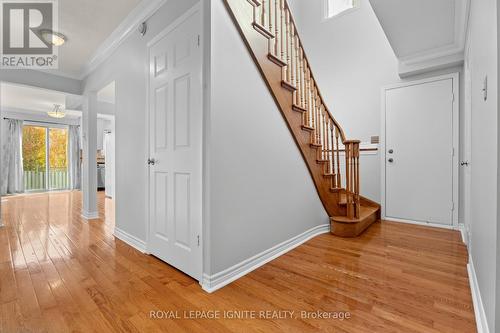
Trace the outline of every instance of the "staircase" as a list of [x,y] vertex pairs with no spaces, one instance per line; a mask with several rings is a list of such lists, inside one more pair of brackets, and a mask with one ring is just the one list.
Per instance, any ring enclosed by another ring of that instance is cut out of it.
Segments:
[[360,179],[359,168],[360,140],[347,140],[343,130],[330,113],[320,93],[313,75],[288,4],[285,0],[225,0],[227,6],[239,31],[287,123],[306,163],[320,198],[330,218],[331,232],[335,235],[343,237],[356,237],[380,217],[380,205],[359,195]]

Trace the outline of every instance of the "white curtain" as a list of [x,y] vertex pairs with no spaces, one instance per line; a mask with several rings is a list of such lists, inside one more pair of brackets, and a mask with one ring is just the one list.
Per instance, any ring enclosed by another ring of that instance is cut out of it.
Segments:
[[2,148],[3,148],[1,180],[1,195],[20,193],[24,192],[24,176],[22,150],[22,137],[23,121],[21,120],[8,119],[6,138]]
[[71,125],[69,128],[69,142],[68,149],[69,167],[70,189],[75,190],[80,189],[81,185],[81,163],[80,152],[81,148],[80,135],[80,126]]

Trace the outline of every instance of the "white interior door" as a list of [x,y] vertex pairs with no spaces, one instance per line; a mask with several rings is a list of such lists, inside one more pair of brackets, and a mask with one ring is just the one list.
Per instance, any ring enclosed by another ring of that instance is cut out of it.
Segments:
[[453,78],[445,78],[386,90],[385,103],[385,214],[386,218],[450,225],[453,223],[454,197],[454,138],[453,123],[454,111]]
[[199,39],[201,23],[199,11],[195,11],[175,24],[150,47],[150,70],[149,123],[150,169],[149,173],[150,211],[148,250],[152,254],[196,279],[200,280],[202,273],[202,248],[200,243],[202,215],[202,54]]

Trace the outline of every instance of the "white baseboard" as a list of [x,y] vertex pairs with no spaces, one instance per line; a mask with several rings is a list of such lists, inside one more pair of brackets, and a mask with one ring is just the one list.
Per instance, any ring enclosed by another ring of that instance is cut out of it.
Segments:
[[126,243],[139,251],[143,253],[147,253],[147,249],[146,242],[145,242],[134,236],[122,230],[117,227],[115,227],[114,234],[115,237]]
[[476,274],[472,258],[469,254],[469,262],[467,268],[472,296],[474,310],[477,328],[477,333],[490,333],[489,329],[486,316],[484,307],[481,296]]
[[318,235],[330,232],[330,224],[325,224],[313,228],[258,254],[235,265],[225,270],[210,276],[207,274],[203,274],[201,285],[204,290],[211,293],[234,281],[252,271],[287,252],[302,244],[312,238]]
[[88,220],[99,219],[99,216],[98,212],[89,212],[82,210],[81,216],[85,219]]
[[461,223],[460,223],[458,227],[459,231],[460,231],[462,240],[464,244],[468,247],[468,239],[465,225]]
[[455,225],[449,225],[434,223],[424,222],[394,218],[386,217],[384,216],[380,219],[385,221],[394,222],[408,224],[438,228],[452,230],[459,230],[459,226]]

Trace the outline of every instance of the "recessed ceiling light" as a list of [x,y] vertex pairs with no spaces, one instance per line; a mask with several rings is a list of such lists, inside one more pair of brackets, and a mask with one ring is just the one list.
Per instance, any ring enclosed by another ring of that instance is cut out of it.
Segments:
[[42,30],[41,33],[42,38],[48,43],[49,43],[55,46],[60,46],[64,44],[66,42],[67,38],[63,34],[49,30]]

